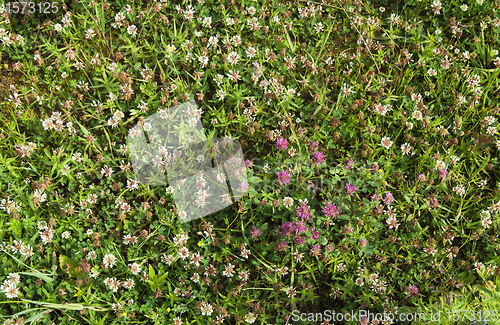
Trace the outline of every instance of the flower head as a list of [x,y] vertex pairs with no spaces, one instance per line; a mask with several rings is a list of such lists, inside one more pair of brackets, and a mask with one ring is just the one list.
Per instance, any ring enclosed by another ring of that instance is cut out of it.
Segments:
[[280,227],[280,234],[285,235],[287,238],[291,234],[294,228],[294,226],[292,222],[288,221],[286,222],[284,222]]
[[252,236],[253,239],[258,239],[259,237],[263,232],[259,229],[254,226],[253,226],[252,230],[250,232]]
[[318,167],[325,161],[325,158],[323,153],[318,151],[313,154],[313,159],[314,161]]
[[290,183],[290,174],[287,172],[283,170],[281,172],[277,172],[276,177],[277,175],[278,181],[278,183],[281,185],[285,185],[289,183]]
[[276,147],[277,149],[286,150],[288,147],[287,140],[284,138],[278,138],[276,141]]
[[336,205],[329,202],[327,202],[322,212],[326,215],[325,216],[335,217],[336,215],[340,214],[340,212],[336,206]]
[[303,199],[305,200],[299,200],[299,206],[296,211],[297,211],[297,216],[301,218],[302,220],[307,221],[308,221],[313,218],[313,217],[310,211],[310,208],[307,203],[308,203],[307,199]]
[[392,146],[393,142],[391,141],[389,137],[383,137],[381,142],[382,146],[386,148],[387,149],[388,149]]
[[419,288],[415,285],[412,285],[408,287],[408,294],[409,292],[408,296],[417,296],[419,292]]
[[386,205],[390,205],[395,200],[391,192],[386,192],[386,196],[384,200],[384,202]]
[[350,183],[348,183],[347,185],[346,183],[345,189],[345,193],[348,195],[352,196],[356,191],[357,190],[355,185],[354,185]]

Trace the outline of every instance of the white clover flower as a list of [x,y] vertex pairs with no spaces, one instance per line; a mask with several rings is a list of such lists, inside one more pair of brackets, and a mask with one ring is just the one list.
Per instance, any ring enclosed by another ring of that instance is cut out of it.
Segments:
[[137,32],[137,27],[135,25],[131,25],[127,27],[127,33],[133,36],[136,36]]
[[381,145],[387,149],[388,149],[393,145],[393,141],[391,141],[389,137],[383,137],[381,143]]
[[255,314],[251,312],[249,312],[245,317],[245,321],[250,324],[254,323],[257,318]]
[[463,196],[465,193],[466,192],[464,186],[460,184],[460,185],[454,187],[453,190],[455,193],[461,196]]
[[446,168],[446,164],[441,160],[437,160],[436,163],[436,168],[440,169],[444,169]]
[[203,315],[210,316],[212,314],[213,310],[213,308],[211,304],[206,302],[203,302],[200,309],[202,314]]
[[116,257],[112,254],[106,254],[103,259],[103,263],[106,268],[108,267],[112,268],[115,265],[116,261]]
[[293,198],[289,197],[285,197],[283,200],[283,204],[288,208],[290,208],[293,204],[294,201]]

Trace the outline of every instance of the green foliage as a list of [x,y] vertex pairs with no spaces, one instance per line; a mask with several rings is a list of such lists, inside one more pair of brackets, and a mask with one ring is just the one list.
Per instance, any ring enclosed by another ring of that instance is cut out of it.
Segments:
[[[6,324],[18,323],[65,324],[207,324],[218,323],[291,324],[294,310],[313,315],[331,305],[338,311],[442,313],[440,324],[466,324],[465,313],[499,310],[498,219],[500,209],[499,150],[499,50],[500,17],[496,1],[298,1],[203,0],[193,1],[103,1],[83,0],[50,3],[58,12],[44,13],[37,10],[30,15],[2,11],[0,26],[0,260],[0,319]],[[128,135],[132,127],[149,116],[189,100],[196,102],[206,134],[213,138],[231,137],[241,143],[247,167],[248,192],[236,203],[199,220],[181,224],[171,187],[138,184],[128,153]]]

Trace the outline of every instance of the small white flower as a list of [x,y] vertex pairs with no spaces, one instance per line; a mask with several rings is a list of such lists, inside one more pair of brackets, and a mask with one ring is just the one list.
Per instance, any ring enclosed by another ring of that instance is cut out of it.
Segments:
[[252,58],[256,56],[257,52],[254,47],[248,47],[247,51],[246,49],[246,55],[249,57],[247,58]]
[[288,208],[290,208],[293,204],[294,201],[293,198],[289,197],[285,197],[283,200],[283,204]]
[[194,273],[192,277],[191,278],[192,281],[196,283],[198,283],[200,278],[199,274],[198,273]]
[[212,314],[213,310],[213,308],[211,304],[204,302],[203,302],[200,309],[202,314],[203,315],[210,316]]
[[217,175],[217,179],[219,183],[222,183],[226,181],[226,177],[224,173],[218,173]]
[[131,25],[127,27],[127,33],[133,36],[136,36],[137,32],[137,27],[135,25]]
[[71,232],[67,231],[66,231],[61,234],[63,235],[61,235],[63,239],[66,239],[70,238]]
[[226,95],[226,92],[224,90],[220,89],[217,92],[217,96],[220,101],[223,101]]
[[37,226],[40,231],[47,229],[48,227],[47,223],[45,221],[42,221],[38,222]]
[[488,135],[493,135],[497,132],[497,128],[493,126],[489,126],[491,127],[488,127],[486,131]]
[[412,150],[413,149],[411,145],[408,143],[406,143],[401,146],[401,149],[403,153],[403,155],[405,155],[409,154]]
[[441,160],[437,160],[436,163],[436,168],[439,169],[446,169],[446,164]]
[[412,117],[417,120],[422,120],[423,115],[422,114],[419,110],[415,110],[412,114]]
[[257,318],[254,313],[250,312],[245,316],[245,321],[250,324],[254,323]]
[[12,299],[17,297],[19,293],[19,289],[14,285],[10,284],[12,285],[7,284],[3,290],[3,291],[8,299]]
[[124,117],[124,113],[120,110],[117,111],[113,114],[115,115],[113,115],[116,120],[120,120]]
[[96,255],[95,251],[91,251],[87,253],[87,259],[92,260],[96,258],[97,257],[97,253]]
[[455,186],[453,189],[454,192],[459,195],[462,196],[465,194],[465,189],[463,185],[457,185],[459,186]]
[[238,53],[233,51],[228,54],[227,59],[228,62],[233,65],[238,63],[240,57]]
[[393,142],[394,141],[391,141],[389,137],[383,137],[381,143],[381,145],[387,149],[388,149],[392,146]]
[[96,34],[94,30],[92,29],[88,29],[87,31],[86,29],[85,35],[88,39],[92,39]]
[[489,211],[487,210],[483,210],[480,215],[481,215],[481,224],[484,228],[488,229],[491,225],[492,221],[491,220],[491,216]]
[[318,33],[318,34],[322,32],[324,28],[323,24],[320,22],[318,23],[314,26],[315,31]]
[[453,163],[454,167],[460,159],[460,158],[455,155],[454,155],[450,157],[450,161],[452,165]]
[[145,124],[144,122],[143,128],[145,132],[149,132],[152,128],[152,127],[151,123],[147,122]]
[[112,254],[106,254],[103,259],[103,263],[105,267],[109,267],[111,268],[115,265],[116,261],[116,257]]
[[174,45],[171,44],[167,46],[166,50],[168,54],[170,54],[174,52],[175,52],[176,48]]
[[142,271],[139,265],[140,264],[134,263],[130,265],[129,266],[130,270],[132,274],[136,275],[140,273]]

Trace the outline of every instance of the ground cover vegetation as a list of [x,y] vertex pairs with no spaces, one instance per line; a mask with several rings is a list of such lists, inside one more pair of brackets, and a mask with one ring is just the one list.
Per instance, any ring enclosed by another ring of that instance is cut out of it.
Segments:
[[[292,312],[313,313],[331,309],[341,312],[363,309],[374,312],[443,311],[442,325],[449,310],[497,311],[500,267],[498,233],[500,204],[499,153],[499,2],[479,0],[339,1],[214,1],[76,0],[25,7],[4,2],[0,10],[0,229],[0,318],[4,324],[40,323],[45,324],[293,324]],[[132,126],[149,116],[190,100],[195,101],[207,136],[237,140],[242,144],[248,176],[247,193],[238,203],[203,218],[181,223],[173,199],[174,187],[139,184],[127,155],[127,135]],[[463,312],[449,324],[470,324]],[[387,324],[391,322],[361,319],[354,324]]]

